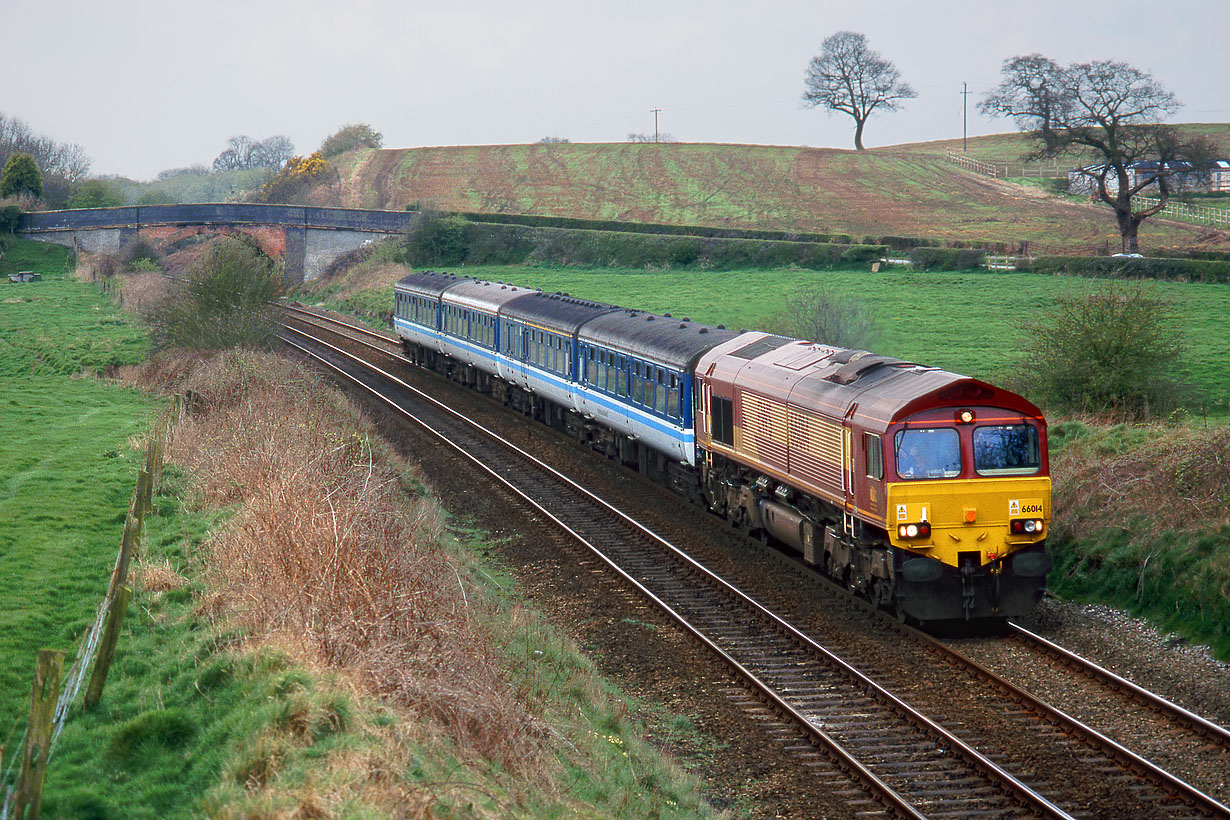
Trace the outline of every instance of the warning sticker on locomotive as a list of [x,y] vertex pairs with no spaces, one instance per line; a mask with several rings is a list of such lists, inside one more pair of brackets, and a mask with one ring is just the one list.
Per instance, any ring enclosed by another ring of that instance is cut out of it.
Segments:
[[907,521],[907,505],[903,504],[897,504],[896,507],[897,521]]
[[1009,502],[1009,516],[1042,516],[1044,512],[1043,500],[1039,499],[1011,499]]

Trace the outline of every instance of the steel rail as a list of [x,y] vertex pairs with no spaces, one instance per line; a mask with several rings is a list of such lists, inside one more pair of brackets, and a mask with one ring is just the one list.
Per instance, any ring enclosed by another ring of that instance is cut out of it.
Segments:
[[1187,725],[1195,731],[1230,748],[1230,730],[1180,706],[1165,698],[1136,684],[1129,680],[1017,624],[1009,622],[1009,626],[1015,636],[1027,644],[1035,645],[1043,651],[1105,683],[1122,690],[1146,705],[1166,714]]
[[[778,630],[840,670],[861,686],[873,692],[884,702],[912,723],[936,736],[955,750],[986,777],[1006,788],[1020,801],[1049,818],[1071,818],[1067,813],[943,727],[931,720],[863,673],[697,562],[685,553],[623,512],[540,460],[397,377],[369,363],[359,362],[387,379],[410,391],[527,459],[656,542],[689,568],[770,622]],[[892,803],[903,799],[845,751],[837,752],[836,742],[795,710],[782,698],[735,659],[694,627],[680,614],[620,568],[598,548],[527,495],[454,443],[448,443],[546,515],[572,536],[580,541],[716,653],[784,712],[807,728],[807,733],[845,759],[849,758],[853,769],[865,772]],[[288,340],[283,339],[369,390],[403,414],[407,411],[323,358]],[[316,341],[353,360],[352,355],[321,340]],[[445,435],[416,419],[421,425],[443,439]]]
[[[1215,816],[1230,818],[1230,808],[1193,786],[1082,722],[1032,695],[1027,691],[949,646],[916,629],[901,625],[893,619],[885,617],[885,621],[890,627],[909,634],[961,665],[982,676],[1005,692],[1010,699],[1027,706],[1073,733],[1084,738],[1093,746],[1108,752],[1123,764],[1141,774],[1151,778],[1169,792]],[[1089,664],[1102,672],[1108,678],[1122,683],[1126,689],[1152,705],[1171,713],[1194,717],[1193,725],[1217,738],[1230,735],[1225,729],[1210,722],[1093,664]],[[844,661],[819,645],[752,599],[747,598],[755,608],[798,641],[831,658],[835,663],[845,665]],[[336,332],[320,322],[342,326],[391,344],[396,344],[397,340],[379,332],[325,315],[299,309],[299,311],[319,320],[306,322],[329,332]],[[657,540],[717,583],[728,586],[725,582],[662,539]],[[1081,662],[1089,663],[1071,653],[1038,637],[1045,643]],[[897,698],[868,679],[869,683],[889,698]],[[387,354],[391,352],[351,337],[355,341]],[[867,610],[883,616],[878,610],[867,605]],[[611,508],[615,512],[631,522],[622,512]],[[742,593],[730,586],[736,595],[744,597]],[[465,419],[450,408],[444,408],[459,417]],[[862,676],[861,672],[849,667],[854,674]],[[593,497],[600,503],[609,508],[603,500]],[[588,495],[593,496],[582,488],[577,488]],[[913,709],[901,702],[904,709]],[[1032,635],[1025,630],[1015,627],[1022,632]],[[557,475],[561,474],[543,465]]]

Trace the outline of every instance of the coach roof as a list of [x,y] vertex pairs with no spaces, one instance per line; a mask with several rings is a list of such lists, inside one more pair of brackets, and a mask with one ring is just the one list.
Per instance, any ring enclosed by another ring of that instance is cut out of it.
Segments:
[[506,303],[501,310],[500,316],[569,335],[576,333],[578,327],[593,318],[618,309],[613,306],[571,297],[565,294],[530,291],[523,296]]
[[613,348],[681,370],[691,367],[697,357],[707,350],[740,334],[724,329],[667,316],[622,308],[587,322],[581,329],[578,338],[603,347]]

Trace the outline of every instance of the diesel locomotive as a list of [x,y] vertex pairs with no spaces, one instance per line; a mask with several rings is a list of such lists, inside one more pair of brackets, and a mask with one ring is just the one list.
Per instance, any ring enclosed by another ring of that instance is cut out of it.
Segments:
[[898,359],[755,331],[739,332],[658,314],[445,273],[417,271],[394,284],[394,327],[410,360],[490,395],[652,478],[762,540],[773,539],[799,552],[804,560],[898,616],[920,622],[1006,618],[1030,611],[1043,594],[1050,560],[1045,551],[1051,500],[1045,421],[1039,409],[1020,396],[979,380]]

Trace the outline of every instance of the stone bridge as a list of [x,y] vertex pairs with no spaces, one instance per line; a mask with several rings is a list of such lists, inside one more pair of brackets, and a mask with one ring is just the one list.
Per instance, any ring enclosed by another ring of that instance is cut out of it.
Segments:
[[281,205],[242,204],[182,204],[33,212],[23,214],[16,233],[28,239],[52,242],[93,253],[117,253],[139,237],[157,246],[202,233],[244,234],[252,238],[270,258],[283,260],[286,279],[301,282],[319,278],[336,259],[370,242],[402,232],[417,218],[414,212],[367,210]]

